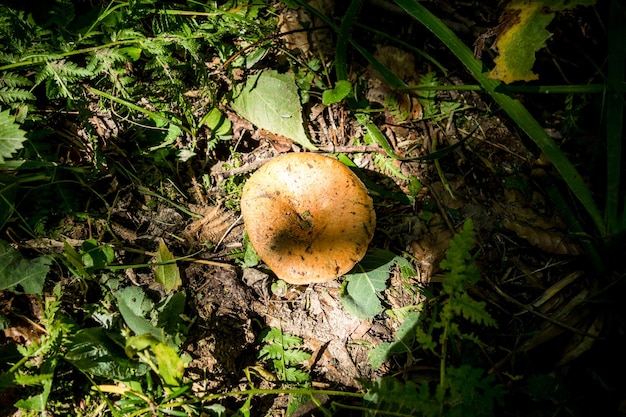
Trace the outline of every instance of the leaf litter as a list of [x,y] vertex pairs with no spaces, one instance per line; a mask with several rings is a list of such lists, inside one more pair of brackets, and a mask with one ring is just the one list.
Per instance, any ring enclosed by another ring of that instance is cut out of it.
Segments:
[[[347,310],[341,300],[341,282],[305,287],[290,287],[284,293],[271,291],[272,273],[256,265],[255,286],[248,285],[241,268],[234,268],[233,249],[245,249],[244,230],[236,223],[237,212],[218,206],[201,205],[202,201],[224,199],[222,187],[232,169],[224,168],[224,158],[217,157],[215,182],[202,197],[189,185],[188,195],[196,195],[195,207],[185,199],[179,200],[202,218],[195,218],[165,203],[158,203],[135,188],[111,189],[123,195],[111,209],[111,224],[96,223],[93,230],[100,235],[113,232],[113,239],[122,244],[117,261],[129,264],[143,262],[163,244],[176,256],[196,252],[205,241],[215,244],[226,241],[228,247],[218,247],[195,256],[195,260],[217,262],[213,264],[191,260],[179,263],[183,284],[188,288],[190,308],[199,320],[184,349],[193,357],[187,369],[199,379],[208,374],[212,377],[193,387],[199,394],[220,387],[238,387],[244,367],[256,364],[255,350],[262,327],[272,326],[300,338],[307,350],[313,352],[309,367],[316,380],[329,386],[360,387],[359,378],[373,378],[381,373],[372,367],[368,355],[370,347],[393,342],[399,324],[392,315],[380,314],[382,306],[390,312],[421,304],[424,295],[406,289],[437,284],[440,272],[439,264],[460,219],[474,218],[483,254],[480,259],[491,284],[475,290],[478,297],[507,312],[531,316],[517,334],[545,326],[540,336],[516,342],[511,334],[504,335],[506,342],[518,352],[528,352],[564,333],[561,321],[571,328],[584,328],[584,334],[574,333],[553,361],[565,364],[586,351],[603,323],[592,319],[587,314],[567,315],[591,296],[574,281],[558,285],[565,270],[575,274],[574,249],[560,250],[563,222],[556,216],[545,217],[541,207],[517,197],[511,199],[509,190],[502,186],[500,172],[516,176],[534,166],[521,142],[498,118],[468,113],[468,118],[477,117],[485,134],[443,161],[446,186],[432,165],[410,161],[391,161],[402,176],[383,171],[371,153],[356,152],[352,159],[361,171],[390,190],[407,191],[409,178],[418,178],[424,187],[412,207],[380,197],[377,207],[380,220],[373,247],[405,251],[416,259],[415,274],[405,277],[395,265],[384,287],[378,277],[373,295],[378,303],[365,320]],[[317,147],[346,148],[362,145],[363,128],[345,118],[345,110],[336,104],[317,113],[304,113],[296,106],[276,115],[265,127],[249,111],[250,123],[276,131],[275,124],[304,114],[313,131],[320,132],[314,139]],[[432,151],[433,137],[440,147],[457,139],[454,129],[420,120],[403,125],[387,124],[383,127],[397,155],[421,156]],[[253,171],[257,163],[294,147],[276,147],[272,140],[249,124],[229,115],[233,123],[233,145],[243,154],[240,175]],[[497,290],[514,299],[522,299],[524,306],[536,299],[543,299],[542,317],[516,305],[503,307]],[[278,134],[289,136],[304,149],[312,145],[306,132],[278,129]],[[150,273],[140,270],[128,274],[137,285],[156,290]],[[99,136],[109,139],[119,126],[93,121]],[[406,229],[396,228],[401,218],[418,218]],[[25,333],[16,325],[4,330],[7,336]],[[503,352],[489,352],[504,367]],[[455,128],[456,120],[451,114],[444,122]],[[457,98],[478,101],[471,92]],[[565,310],[556,323],[547,318]],[[373,79],[365,67],[360,69],[367,80]],[[544,251],[560,255],[556,263]],[[394,92],[374,92],[385,99]],[[407,104],[404,99],[398,109],[405,111]],[[135,326],[147,326],[146,322],[135,322]],[[127,316],[133,321],[131,313],[124,307]],[[198,170],[192,177],[203,176]],[[485,108],[482,102],[475,109]],[[489,154],[488,161],[480,154]]]

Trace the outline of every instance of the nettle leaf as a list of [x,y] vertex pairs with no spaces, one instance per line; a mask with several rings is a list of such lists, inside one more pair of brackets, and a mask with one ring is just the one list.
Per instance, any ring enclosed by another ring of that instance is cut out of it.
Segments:
[[391,267],[405,260],[389,251],[377,249],[368,252],[364,259],[359,263],[355,267],[350,273],[346,275],[346,284],[342,292],[341,298],[344,308],[362,320],[367,320],[371,319],[384,310],[381,301],[382,293],[386,288],[386,284]]
[[0,290],[10,290],[14,292],[22,292],[28,294],[42,294],[44,282],[50,268],[51,258],[44,256],[38,257],[30,260],[22,257],[20,253],[14,249],[7,243],[0,240]]
[[503,14],[510,23],[498,36],[495,43],[499,56],[494,59],[495,65],[488,78],[500,80],[508,84],[515,81],[529,81],[538,79],[538,75],[532,72],[532,68],[535,62],[535,53],[545,47],[547,41],[552,35],[546,28],[554,18],[557,11],[568,10],[580,5],[585,6],[595,4],[595,0],[540,0],[536,1],[518,0],[513,0],[506,7]]
[[156,261],[158,265],[154,267],[156,279],[156,282],[164,286],[166,292],[170,292],[179,288],[182,283],[180,275],[180,271],[177,265],[174,261],[175,257],[169,250],[163,241],[161,241],[156,256]]
[[313,151],[317,149],[309,140],[304,128],[302,113],[302,107],[294,74],[281,74],[276,71],[263,71],[247,80],[246,84],[236,92],[235,97],[231,105],[238,114],[260,128],[291,139],[298,144]]
[[10,158],[13,153],[23,148],[23,144],[26,140],[25,133],[15,121],[15,117],[11,115],[9,110],[0,112],[0,163],[4,163],[6,158]]

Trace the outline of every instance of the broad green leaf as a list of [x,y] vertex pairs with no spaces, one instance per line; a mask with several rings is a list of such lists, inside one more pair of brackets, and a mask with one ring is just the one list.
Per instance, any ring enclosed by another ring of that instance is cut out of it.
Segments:
[[275,134],[281,135],[291,139],[298,144],[313,151],[317,149],[310,141],[304,129],[301,104],[297,86],[293,74],[280,74],[276,71],[264,71],[248,79],[245,85],[236,92],[232,105],[233,109],[241,116],[260,128]]
[[555,16],[555,12],[573,8],[580,5],[593,5],[596,0],[513,0],[505,8],[503,13],[507,20],[512,22],[498,36],[495,43],[499,56],[494,59],[495,66],[489,74],[489,78],[500,80],[508,84],[515,81],[530,81],[538,79],[538,75],[532,72],[532,68],[535,62],[535,53],[544,47],[551,34],[546,28]]
[[223,137],[231,133],[232,123],[224,115],[218,108],[212,108],[202,119],[199,124],[199,126],[206,125],[212,132],[213,136],[218,137]]
[[20,253],[14,249],[7,243],[0,240],[0,290],[10,290],[14,292],[22,292],[28,294],[42,294],[44,282],[49,269],[51,258],[45,256],[41,256],[30,260],[22,257]]
[[88,269],[97,270],[106,268],[107,265],[114,260],[114,250],[109,245],[101,244],[94,239],[89,239],[84,241],[81,246],[82,260],[83,265]]
[[184,292],[178,292],[169,296],[157,305],[158,317],[157,327],[163,328],[167,335],[173,335],[180,330],[180,325],[183,321],[181,317],[184,311],[186,300],[186,296]]
[[352,86],[350,82],[346,80],[338,80],[334,88],[329,90],[325,90],[322,94],[322,104],[327,105],[340,102],[349,95],[352,90]]
[[156,327],[148,320],[141,315],[137,314],[136,310],[131,307],[132,305],[136,309],[138,301],[133,294],[135,291],[128,290],[136,287],[129,287],[116,293],[115,293],[118,303],[118,307],[123,319],[130,329],[137,335],[149,334],[154,337],[159,341],[164,341],[165,337],[164,332],[160,329]]
[[178,289],[182,283],[179,269],[175,261],[174,262],[175,257],[169,250],[163,241],[160,242],[156,257],[156,261],[158,265],[154,267],[156,278],[156,282],[162,284],[164,287],[166,292],[169,292]]
[[12,154],[23,147],[23,142],[26,141],[25,131],[21,130],[19,126],[15,121],[15,117],[11,115],[9,110],[0,112],[0,163],[4,163],[6,158],[10,158]]
[[383,250],[374,250],[367,253],[366,257],[359,263],[355,267],[346,277],[347,283],[342,293],[341,299],[345,309],[359,318],[365,320],[371,319],[384,310],[380,299],[382,291],[386,290],[386,282],[389,277],[389,272],[391,267],[398,263],[398,257],[389,251]]
[[81,329],[71,337],[64,358],[66,360],[82,372],[88,373],[97,376],[118,380],[128,380],[145,374],[149,368],[147,365],[130,360],[125,353],[107,334],[105,330],[100,327]]
[[158,343],[151,348],[156,357],[157,361],[158,371],[165,384],[171,386],[179,386],[184,374],[184,363],[175,350],[164,343]]

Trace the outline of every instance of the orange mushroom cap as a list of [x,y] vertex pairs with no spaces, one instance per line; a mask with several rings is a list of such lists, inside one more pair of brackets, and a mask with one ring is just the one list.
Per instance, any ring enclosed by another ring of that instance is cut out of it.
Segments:
[[259,256],[278,277],[291,284],[306,284],[331,281],[350,271],[354,265],[362,259],[373,237],[375,226],[375,214],[372,200],[363,184],[349,168],[335,159],[318,154],[306,153],[289,153],[276,157],[264,165],[250,177],[244,187],[241,200],[242,217],[251,243]]

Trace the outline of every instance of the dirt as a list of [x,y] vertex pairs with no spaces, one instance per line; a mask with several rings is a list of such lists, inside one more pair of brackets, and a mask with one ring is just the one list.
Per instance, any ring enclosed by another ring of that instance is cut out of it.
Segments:
[[[465,219],[472,218],[476,226],[478,259],[485,280],[471,294],[488,303],[489,310],[501,323],[499,330],[484,333],[485,357],[498,381],[514,389],[523,370],[510,361],[514,354],[531,357],[540,371],[568,374],[570,365],[586,352],[576,352],[573,343],[597,321],[592,308],[575,317],[553,318],[556,312],[592,297],[580,248],[568,238],[565,226],[541,189],[543,178],[554,174],[549,163],[493,112],[476,92],[456,92],[441,96],[469,106],[461,115],[451,113],[437,122],[425,120],[399,122],[388,111],[376,121],[398,155],[413,159],[454,144],[471,134],[472,138],[440,161],[440,172],[432,162],[393,160],[376,146],[363,153],[363,144],[356,141],[365,133],[342,105],[308,108],[308,126],[321,149],[345,152],[367,176],[392,194],[374,197],[378,223],[372,246],[406,254],[413,260],[418,274],[407,279],[392,269],[385,294],[385,308],[399,309],[424,302],[423,294],[413,289],[420,286],[436,293],[441,278],[438,266],[451,238]],[[231,255],[244,249],[244,230],[236,206],[228,209],[224,181],[251,173],[262,163],[283,152],[301,151],[293,142],[258,131],[232,113],[234,136],[232,140],[238,159],[219,148],[212,153],[216,160],[206,167],[187,165],[181,192],[174,187],[159,191],[198,216],[193,216],[162,199],[149,195],[134,185],[111,184],[106,197],[117,195],[108,219],[67,237],[79,240],[95,234],[117,244],[120,263],[148,262],[161,239],[177,255],[191,255],[191,259],[179,263],[188,297],[188,316],[197,318],[184,349],[193,358],[188,366],[191,376],[202,380],[193,387],[197,393],[246,387],[244,369],[258,364],[258,333],[271,326],[300,337],[312,357],[306,365],[318,386],[355,390],[360,387],[359,378],[371,379],[399,369],[399,362],[390,361],[381,369],[372,369],[367,354],[373,346],[393,339],[399,323],[384,313],[367,322],[347,313],[340,301],[341,281],[307,286],[288,286],[281,290],[271,289],[276,279],[262,264],[246,269]],[[355,65],[353,69],[369,84],[368,97],[384,99],[396,93],[377,80],[369,67]],[[390,68],[416,58],[406,52],[379,48]],[[410,191],[410,177],[418,178],[422,186],[412,206],[393,197]],[[149,270],[129,271],[128,279],[138,285],[153,285]],[[405,95],[400,100],[412,115],[419,114],[419,100]],[[552,288],[554,292],[536,312],[532,304]],[[212,179],[211,187],[198,187],[198,179],[208,172]],[[563,320],[569,327],[566,331],[550,326],[553,320]],[[580,276],[556,291],[556,286],[573,273]],[[305,41],[300,37],[286,39],[303,50]],[[411,79],[423,75],[417,70],[402,76]],[[308,39],[305,54],[314,49],[315,41]],[[462,79],[451,76],[445,83],[463,83]],[[381,169],[380,157],[393,169]],[[94,119],[98,129],[112,129]],[[531,337],[538,331],[544,339]]]

